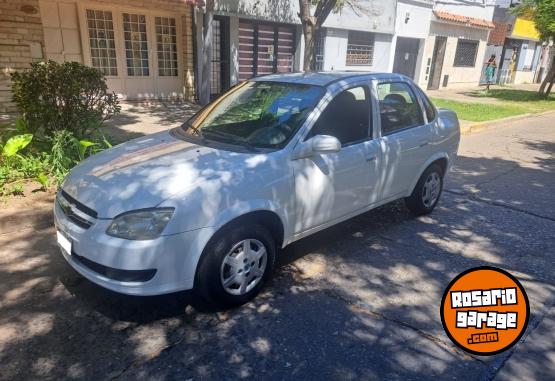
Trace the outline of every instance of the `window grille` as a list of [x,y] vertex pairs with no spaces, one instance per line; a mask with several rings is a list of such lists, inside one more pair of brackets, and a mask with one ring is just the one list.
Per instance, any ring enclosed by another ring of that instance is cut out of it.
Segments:
[[346,60],[346,64],[350,66],[360,65],[371,66],[373,62],[374,36],[372,33],[358,32],[349,31],[348,40]]
[[176,23],[175,18],[167,17],[155,17],[156,38],[157,44],[158,70],[160,76],[178,76],[177,42]]
[[149,65],[147,39],[146,28],[146,15],[123,13],[124,38],[127,64],[127,71],[129,76],[149,76]]
[[116,53],[114,35],[114,27],[112,17],[112,13],[109,11],[93,10],[87,9],[87,22],[91,55],[92,66],[100,70],[104,75],[113,76],[117,76],[117,68]]
[[478,41],[465,40],[459,39],[457,45],[454,63],[454,66],[465,67],[474,67],[478,48]]

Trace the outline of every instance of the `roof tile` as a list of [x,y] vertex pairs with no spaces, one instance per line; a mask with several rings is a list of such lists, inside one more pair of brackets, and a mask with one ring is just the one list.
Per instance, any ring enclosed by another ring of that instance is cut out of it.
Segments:
[[438,19],[457,23],[479,27],[488,28],[494,29],[495,25],[491,21],[483,19],[470,17],[456,14],[448,12],[438,10],[434,10],[434,14]]

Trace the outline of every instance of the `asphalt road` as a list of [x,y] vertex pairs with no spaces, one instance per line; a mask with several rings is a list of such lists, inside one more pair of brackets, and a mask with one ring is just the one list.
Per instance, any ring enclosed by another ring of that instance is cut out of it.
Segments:
[[[254,302],[229,312],[210,312],[197,305],[188,293],[150,298],[125,297],[103,290],[80,277],[64,262],[56,247],[48,202],[3,210],[0,237],[0,380],[45,379],[134,380],[151,379],[277,379],[365,379],[412,380],[427,379],[458,380],[551,379],[555,373],[555,157],[555,116],[551,114],[508,124],[504,126],[463,137],[458,164],[450,176],[438,208],[429,217],[413,218],[400,202],[382,207],[294,244],[281,254],[279,267],[272,282]],[[469,356],[450,343],[441,326],[439,309],[442,293],[451,279],[463,270],[481,265],[493,265],[507,270],[520,279],[530,298],[532,314],[526,336],[512,350],[493,357]]]

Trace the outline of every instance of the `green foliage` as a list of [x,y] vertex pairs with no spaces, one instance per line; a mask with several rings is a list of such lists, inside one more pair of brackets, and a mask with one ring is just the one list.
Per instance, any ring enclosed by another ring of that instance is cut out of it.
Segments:
[[80,161],[92,154],[111,146],[100,130],[102,123],[120,110],[116,95],[108,92],[105,78],[101,72],[93,68],[74,62],[57,63],[52,61],[31,64],[31,70],[11,74],[13,99],[21,113],[22,117],[10,123],[0,126],[0,195],[23,194],[23,185],[25,180],[35,180],[46,190],[50,184],[61,182],[69,170]]
[[535,23],[537,29],[540,34],[543,41],[548,41],[551,39],[555,40],[555,0],[524,0],[515,10],[516,13],[524,17],[531,18]]
[[13,99],[22,115],[29,132],[51,138],[56,131],[68,130],[79,136],[86,136],[96,129],[100,127],[102,123],[120,111],[117,96],[113,93],[108,92],[104,76],[99,70],[74,62],[67,62],[59,63],[52,61],[31,64],[31,70],[22,72],[16,72],[11,75]]
[[17,135],[12,137],[8,139],[4,146],[2,150],[2,154],[6,157],[10,157],[16,155],[20,151],[26,147],[31,141],[34,136],[31,134],[23,134],[21,135]]

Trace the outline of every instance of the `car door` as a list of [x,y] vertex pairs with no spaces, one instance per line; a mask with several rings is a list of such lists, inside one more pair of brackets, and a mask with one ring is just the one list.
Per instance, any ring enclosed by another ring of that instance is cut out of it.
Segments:
[[371,137],[371,106],[369,85],[357,85],[339,92],[327,105],[303,141],[307,142],[316,135],[330,135],[336,137],[341,143],[340,152],[321,154],[314,154],[307,158],[295,160],[296,224],[295,229],[296,233],[311,229],[346,216],[366,207],[375,199],[376,191],[375,187],[380,161],[380,146]]
[[411,85],[407,82],[399,81],[395,82],[378,82],[376,90],[379,107],[380,135],[379,141],[383,162],[383,167],[380,180],[380,200],[389,200],[406,196],[409,191],[415,177],[419,176],[418,172],[430,156],[433,149],[433,130],[431,124],[426,123],[421,105]]

